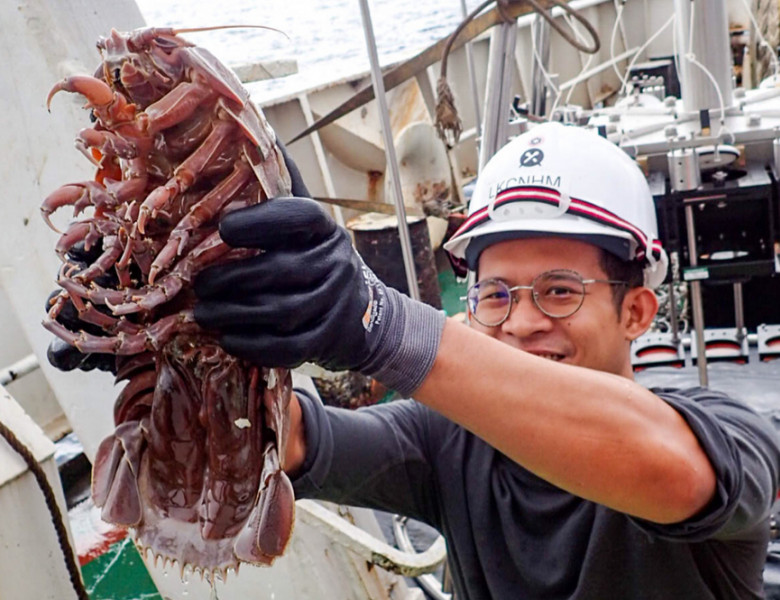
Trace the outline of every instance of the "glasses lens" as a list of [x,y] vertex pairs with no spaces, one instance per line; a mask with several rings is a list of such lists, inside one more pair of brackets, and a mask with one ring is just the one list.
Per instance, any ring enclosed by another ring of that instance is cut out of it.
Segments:
[[467,296],[472,316],[480,323],[486,326],[493,326],[501,323],[509,313],[511,302],[511,296],[508,286],[500,280],[486,280],[473,285],[470,289]]
[[533,285],[533,293],[537,304],[541,310],[550,316],[559,318],[569,316],[578,310],[583,303],[585,291],[583,280],[578,274],[567,272],[551,271],[538,276]]

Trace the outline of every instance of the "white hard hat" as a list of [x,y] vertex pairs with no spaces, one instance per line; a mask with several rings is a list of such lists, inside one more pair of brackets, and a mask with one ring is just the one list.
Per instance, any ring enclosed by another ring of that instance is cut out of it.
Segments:
[[469,268],[475,271],[480,252],[486,247],[500,241],[528,237],[566,237],[585,241],[605,249],[622,259],[643,261],[646,285],[655,288],[663,282],[667,272],[668,258],[659,241],[654,203],[645,177],[637,165],[623,150],[591,130],[557,123],[544,123],[515,138],[492,157],[479,176],[470,203],[467,219],[444,246],[456,260],[465,260]]

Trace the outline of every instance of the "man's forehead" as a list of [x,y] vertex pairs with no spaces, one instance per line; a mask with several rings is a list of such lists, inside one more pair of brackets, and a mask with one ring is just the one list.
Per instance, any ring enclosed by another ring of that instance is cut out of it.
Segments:
[[554,269],[568,269],[576,271],[586,276],[594,276],[601,275],[600,259],[602,250],[595,245],[583,241],[552,236],[547,237],[521,238],[501,241],[489,246],[482,251],[478,264],[478,272],[481,278],[487,273],[491,276],[502,277],[520,274],[533,276],[543,271]]

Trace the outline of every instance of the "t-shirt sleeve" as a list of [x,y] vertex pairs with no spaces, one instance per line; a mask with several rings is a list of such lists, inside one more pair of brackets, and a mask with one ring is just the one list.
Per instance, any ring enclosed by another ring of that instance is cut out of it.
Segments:
[[421,429],[425,427],[426,415],[414,401],[397,401],[387,404],[352,410],[324,406],[305,392],[296,390],[301,406],[306,438],[306,455],[301,472],[292,482],[296,497],[316,498],[349,505],[369,507],[398,513],[428,522],[435,518],[433,475]]
[[656,536],[690,542],[708,539],[735,540],[749,537],[751,531],[766,520],[777,494],[780,471],[780,437],[772,424],[749,407],[721,393],[701,388],[694,388],[689,390],[673,390],[657,389],[651,390],[676,409],[687,422],[710,460],[716,475],[716,493],[712,501],[696,515],[682,522],[671,524],[660,524],[638,519],[633,519],[638,526]]

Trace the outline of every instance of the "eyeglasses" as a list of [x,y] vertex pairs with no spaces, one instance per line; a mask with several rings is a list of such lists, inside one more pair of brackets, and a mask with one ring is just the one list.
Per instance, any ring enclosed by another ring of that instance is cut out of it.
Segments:
[[584,279],[578,272],[567,270],[552,270],[537,275],[530,285],[519,285],[510,287],[501,279],[488,279],[478,282],[469,288],[466,296],[460,299],[467,301],[471,316],[479,323],[487,327],[497,327],[509,318],[513,303],[520,302],[516,291],[526,289],[531,290],[533,302],[540,311],[551,318],[566,318],[576,313],[583,304],[586,291],[585,284],[604,283],[612,285],[627,285],[627,282],[601,279]]

